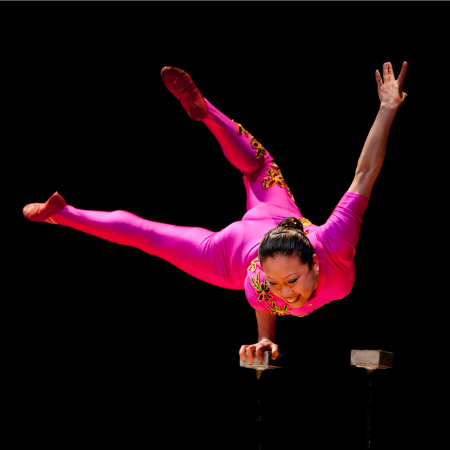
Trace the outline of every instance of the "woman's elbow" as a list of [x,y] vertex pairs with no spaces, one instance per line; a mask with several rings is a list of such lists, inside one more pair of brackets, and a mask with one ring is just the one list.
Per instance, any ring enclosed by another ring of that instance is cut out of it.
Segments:
[[376,179],[379,173],[376,173],[372,170],[368,170],[366,171],[357,171],[354,178],[352,183],[348,191],[354,193],[361,195],[369,199]]

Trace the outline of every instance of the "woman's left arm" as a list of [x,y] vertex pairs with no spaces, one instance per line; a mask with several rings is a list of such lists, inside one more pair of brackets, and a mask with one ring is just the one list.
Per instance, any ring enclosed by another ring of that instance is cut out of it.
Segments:
[[380,101],[380,108],[376,118],[366,140],[358,162],[354,179],[348,191],[362,195],[369,200],[374,183],[379,174],[385,158],[388,136],[393,120],[398,109],[408,95],[403,90],[403,84],[407,68],[407,63],[403,62],[401,71],[397,80],[395,80],[392,64],[388,62],[383,64],[383,79],[377,69],[376,74],[376,80],[378,87],[378,93]]

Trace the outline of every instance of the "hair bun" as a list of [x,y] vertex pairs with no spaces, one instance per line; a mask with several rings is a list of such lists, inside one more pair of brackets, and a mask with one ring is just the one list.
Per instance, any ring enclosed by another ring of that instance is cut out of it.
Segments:
[[279,223],[277,228],[292,229],[296,229],[302,232],[304,231],[302,222],[297,218],[293,217],[290,217],[283,219],[283,221]]

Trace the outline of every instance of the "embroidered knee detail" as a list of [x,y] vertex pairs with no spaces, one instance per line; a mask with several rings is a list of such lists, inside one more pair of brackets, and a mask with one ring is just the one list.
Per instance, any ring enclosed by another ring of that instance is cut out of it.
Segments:
[[256,159],[260,158],[262,155],[263,161],[264,159],[264,155],[268,153],[266,149],[254,138],[251,139],[251,144],[254,149],[256,149],[255,158]]
[[238,127],[238,135],[246,134],[244,135],[248,138],[250,133],[246,130],[244,129],[242,125],[238,123],[233,120],[232,120]]
[[255,159],[259,159],[261,156],[264,161],[264,156],[268,153],[266,149],[262,146],[260,142],[249,133],[242,125],[238,123],[233,120],[233,121],[238,127],[238,135],[242,135],[243,134],[247,137],[252,136],[251,140],[251,144],[254,149],[256,150],[255,155]]
[[[295,202],[294,197],[290,189],[287,185],[284,179],[278,166],[274,163],[271,163],[272,168],[268,170],[267,174],[268,176],[262,179],[264,189],[268,189],[276,184],[282,188],[286,188],[293,201]],[[243,134],[247,137],[251,137],[251,145],[254,150],[255,148],[255,159],[262,158],[263,162],[268,152],[261,144],[258,140],[251,135],[242,125],[232,120],[238,127],[238,136]]]
[[265,190],[275,185],[277,185],[282,188],[286,188],[293,201],[296,202],[290,189],[287,185],[285,181],[277,164],[273,163],[270,165],[274,168],[268,170],[268,176],[262,179],[263,187]]

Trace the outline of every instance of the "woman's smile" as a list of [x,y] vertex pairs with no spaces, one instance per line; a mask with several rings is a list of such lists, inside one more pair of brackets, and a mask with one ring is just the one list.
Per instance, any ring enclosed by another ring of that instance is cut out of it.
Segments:
[[297,301],[300,296],[300,295],[299,293],[296,297],[290,298],[291,299],[285,298],[284,300],[289,303],[293,303]]
[[311,268],[308,263],[304,263],[296,256],[291,256],[275,255],[277,256],[264,259],[263,268],[270,291],[278,297],[282,299],[292,308],[298,308],[304,305],[317,287],[318,283],[318,260],[317,255],[313,255],[313,263]]

